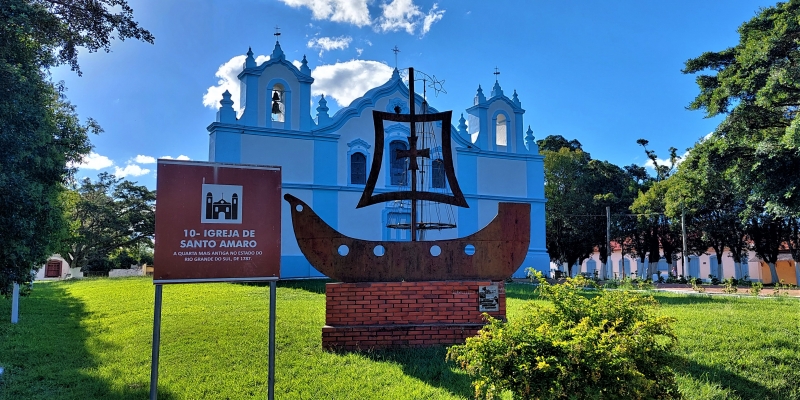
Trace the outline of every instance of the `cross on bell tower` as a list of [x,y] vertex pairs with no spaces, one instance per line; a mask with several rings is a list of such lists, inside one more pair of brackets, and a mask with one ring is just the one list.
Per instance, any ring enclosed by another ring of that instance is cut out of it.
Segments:
[[396,44],[393,49],[390,49],[394,52],[395,56],[395,69],[397,69],[398,61],[398,54],[400,51]]

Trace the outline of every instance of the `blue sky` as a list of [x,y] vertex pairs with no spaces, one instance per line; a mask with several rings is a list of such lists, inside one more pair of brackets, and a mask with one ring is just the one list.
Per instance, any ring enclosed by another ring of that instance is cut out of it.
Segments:
[[53,79],[66,81],[67,93],[82,118],[95,117],[106,132],[91,138],[95,151],[82,165],[77,176],[94,178],[101,171],[111,172],[155,189],[155,158],[166,157],[208,160],[208,125],[213,122],[221,91],[237,90],[235,77],[249,46],[257,56],[270,54],[275,44],[275,26],[280,27],[280,43],[289,61],[307,57],[314,79],[313,94],[325,93],[332,114],[365,91],[386,81],[395,64],[394,45],[401,49],[396,61],[400,68],[413,67],[443,80],[447,92],[429,100],[439,110],[453,110],[456,119],[471,103],[479,84],[490,92],[498,68],[500,85],[508,96],[516,89],[525,111],[525,126],[530,125],[537,139],[553,134],[579,140],[592,156],[618,165],[643,164],[647,159],[635,140],[644,137],[663,159],[672,145],[682,152],[714,129],[721,119],[704,119],[703,112],[684,109],[698,93],[693,76],[680,74],[685,61],[706,51],[718,51],[738,43],[737,27],[773,2],[750,0],[674,0],[667,2],[624,0],[602,2],[571,0],[548,1],[528,0],[482,1],[448,0],[217,0],[170,1],[130,0],[136,20],[155,35],[155,46],[136,41],[114,42],[111,53],[80,54],[82,78],[63,67],[53,71]]

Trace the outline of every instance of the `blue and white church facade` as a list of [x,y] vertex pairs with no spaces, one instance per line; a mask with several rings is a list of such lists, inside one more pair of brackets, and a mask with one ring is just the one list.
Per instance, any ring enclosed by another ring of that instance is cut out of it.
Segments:
[[[404,176],[393,169],[389,155],[396,149],[408,149],[409,124],[385,122],[385,154],[374,154],[374,130],[372,110],[408,113],[410,91],[397,70],[387,82],[370,90],[330,117],[323,95],[312,117],[311,92],[313,81],[305,56],[299,68],[288,61],[277,42],[269,60],[257,66],[252,51],[248,51],[243,70],[238,76],[241,87],[238,118],[229,91],[223,94],[216,120],[209,127],[209,162],[273,165],[282,166],[282,190],[304,200],[328,224],[343,234],[364,240],[409,240],[409,232],[387,227],[389,221],[395,219],[410,221],[410,215],[397,215],[403,209],[392,203],[378,204],[357,209],[374,156],[383,160],[375,193],[394,191],[408,182]],[[457,228],[429,231],[423,240],[448,239],[470,235],[489,223],[497,214],[498,202],[522,202],[531,204],[531,239],[526,260],[513,276],[525,277],[527,267],[549,272],[550,267],[545,245],[545,210],[543,156],[539,155],[530,127],[525,131],[523,121],[524,110],[515,91],[510,99],[496,81],[488,98],[479,85],[471,106],[462,113],[457,126],[451,125],[451,145],[456,178],[470,208],[453,207],[450,213]],[[281,277],[285,279],[323,276],[311,266],[302,254],[295,239],[288,202],[282,202]],[[448,183],[435,177],[442,152],[439,146],[431,149],[432,180],[427,184],[447,188]],[[423,97],[415,93],[418,114],[422,113]],[[433,105],[428,105],[428,113],[438,112]]]

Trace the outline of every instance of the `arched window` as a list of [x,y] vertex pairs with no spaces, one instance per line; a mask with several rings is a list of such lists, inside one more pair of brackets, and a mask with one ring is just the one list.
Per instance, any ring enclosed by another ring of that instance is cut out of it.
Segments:
[[398,158],[397,153],[398,150],[408,150],[408,145],[402,141],[397,140],[391,142],[389,148],[390,152],[389,155],[390,163],[391,185],[403,186],[407,184],[407,158],[402,157]]
[[366,184],[366,157],[363,153],[357,152],[350,155],[350,160],[351,184]]
[[271,120],[274,122],[284,122],[285,118],[285,92],[284,87],[280,84],[275,84],[272,89],[270,98]]
[[501,146],[507,146],[507,129],[506,125],[507,120],[503,114],[498,114],[496,121],[496,145]]
[[445,170],[443,161],[440,159],[436,159],[432,161],[432,179],[431,183],[433,188],[445,188]]

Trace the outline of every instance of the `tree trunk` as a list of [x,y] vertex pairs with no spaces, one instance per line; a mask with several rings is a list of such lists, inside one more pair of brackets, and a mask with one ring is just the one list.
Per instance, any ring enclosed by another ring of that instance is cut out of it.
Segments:
[[796,259],[795,261],[795,268],[796,280],[797,286],[800,286],[800,261],[799,263]]
[[742,267],[742,263],[738,261],[735,261],[735,266],[734,270],[735,278],[738,279],[743,279],[745,274]]
[[658,260],[657,258],[655,262],[650,261],[648,265],[648,271],[647,278],[652,278],[653,275],[658,273]]
[[769,268],[772,281],[773,285],[779,283],[779,281],[775,263],[768,263]]

